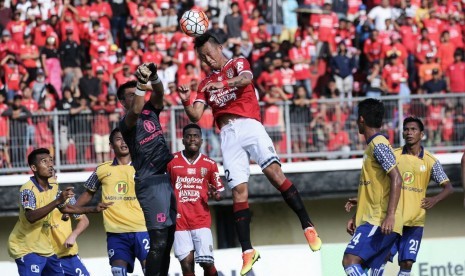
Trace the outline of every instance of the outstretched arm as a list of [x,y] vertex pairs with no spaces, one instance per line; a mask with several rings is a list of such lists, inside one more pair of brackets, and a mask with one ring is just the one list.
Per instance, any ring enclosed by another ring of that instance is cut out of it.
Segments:
[[135,93],[133,96],[134,98],[131,105],[128,109],[125,118],[125,122],[128,129],[134,127],[140,114],[142,111],[145,104],[145,94],[148,89],[147,83],[148,83],[151,73],[150,69],[148,68],[147,64],[141,64],[137,69],[135,75],[137,79],[137,85]]
[[95,206],[89,207],[85,207],[67,204],[63,206],[59,206],[59,208],[60,212],[70,214],[79,214],[94,213],[98,213],[103,211],[110,207],[114,203],[112,202],[103,202],[99,203]]
[[82,215],[78,218],[78,222],[75,228],[65,241],[63,245],[67,248],[72,247],[75,243],[77,238],[89,225],[89,221],[86,215]]
[[194,104],[190,104],[190,89],[187,85],[183,85],[178,87],[178,94],[181,99],[182,103],[183,103],[184,109],[191,122],[197,123],[200,119],[202,116],[205,109],[205,104],[201,102],[194,102]]
[[237,76],[227,80],[225,80],[221,82],[211,82],[204,86],[201,91],[202,92],[219,89],[233,87],[243,87],[248,85],[252,83],[253,77],[252,73],[248,71],[244,71]]

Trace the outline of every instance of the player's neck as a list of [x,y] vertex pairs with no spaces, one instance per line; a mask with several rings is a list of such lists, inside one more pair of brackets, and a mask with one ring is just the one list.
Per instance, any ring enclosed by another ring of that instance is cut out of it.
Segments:
[[49,183],[48,178],[41,177],[38,175],[36,175],[34,176],[36,180],[40,187],[44,190],[48,190],[49,188]]
[[380,133],[380,128],[368,128],[368,126],[365,130],[364,135],[366,141],[375,135],[375,134]]
[[130,155],[126,155],[128,156],[124,156],[116,157],[117,161],[119,165],[127,165],[131,163],[131,160]]
[[415,143],[417,144],[409,145],[407,144],[405,145],[407,153],[410,155],[417,156],[419,156],[421,152],[421,144],[419,143]]
[[200,152],[199,151],[193,152],[188,151],[184,150],[183,153],[184,157],[186,158],[188,162],[192,164],[197,159],[200,154]]

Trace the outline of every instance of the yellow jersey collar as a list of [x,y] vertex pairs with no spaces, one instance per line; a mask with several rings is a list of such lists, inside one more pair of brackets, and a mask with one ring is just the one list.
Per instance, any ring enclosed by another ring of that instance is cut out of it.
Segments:
[[[423,159],[424,154],[424,150],[423,146],[420,146],[421,148],[420,152],[418,156],[418,158]],[[407,147],[404,145],[402,148],[402,154],[408,154]]]
[[[40,191],[38,192],[43,192],[44,190],[37,181],[37,179],[33,176],[34,177],[30,177],[30,179],[37,188]],[[49,189],[52,189],[53,188],[50,184],[49,182]]]

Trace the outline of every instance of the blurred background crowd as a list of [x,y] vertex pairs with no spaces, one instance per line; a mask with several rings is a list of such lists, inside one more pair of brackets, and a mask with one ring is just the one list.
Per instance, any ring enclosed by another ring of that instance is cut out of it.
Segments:
[[[178,131],[186,122],[176,90],[178,85],[189,84],[194,94],[200,82],[209,73],[208,68],[200,63],[193,48],[193,39],[180,32],[178,21],[183,12],[194,7],[204,10],[210,19],[210,30],[223,45],[224,54],[230,58],[241,56],[248,58],[253,70],[257,92],[263,104],[262,113],[263,122],[280,152],[292,151],[297,154],[293,161],[305,160],[298,153],[330,151],[345,152],[350,157],[350,152],[363,148],[353,120],[356,113],[354,98],[366,96],[372,97],[426,95],[418,99],[401,101],[402,114],[412,114],[427,119],[427,146],[450,145],[465,138],[465,98],[426,97],[432,95],[465,92],[464,38],[465,32],[464,0],[267,0],[180,0],[109,0],[16,0],[0,0],[0,168],[24,167],[27,151],[36,146],[51,148],[64,164],[75,165],[100,162],[109,158],[108,134],[117,124],[121,114],[121,107],[116,98],[116,90],[119,85],[134,78],[133,74],[138,65],[144,62],[153,62],[159,65],[158,74],[165,87],[165,104],[180,112],[163,112],[161,118],[164,131],[173,139],[180,138]],[[204,152],[219,158],[219,140],[211,112],[207,112],[199,123],[204,131]],[[393,143],[398,143],[399,103],[388,104],[385,129]],[[176,128],[169,127],[174,119]]]

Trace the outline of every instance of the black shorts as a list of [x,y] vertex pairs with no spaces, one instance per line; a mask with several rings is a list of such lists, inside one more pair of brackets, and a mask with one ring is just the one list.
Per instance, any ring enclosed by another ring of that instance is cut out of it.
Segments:
[[136,179],[136,195],[144,214],[147,230],[158,229],[163,229],[171,226],[176,223],[176,198],[170,180],[169,174],[162,174],[160,175],[156,175],[150,176],[139,181]]

